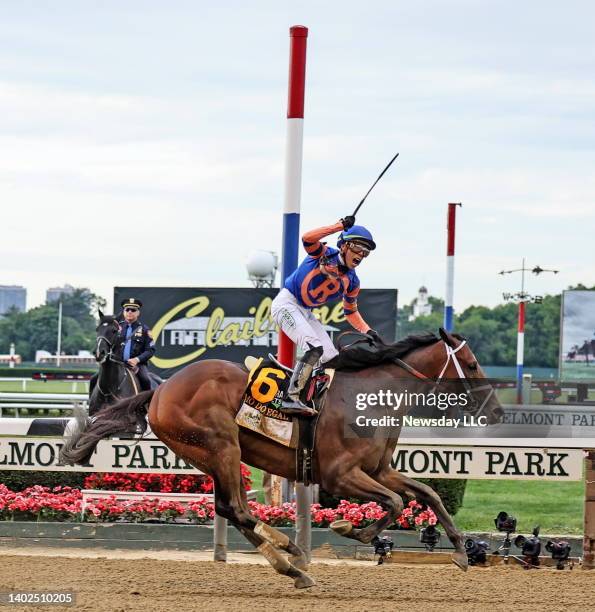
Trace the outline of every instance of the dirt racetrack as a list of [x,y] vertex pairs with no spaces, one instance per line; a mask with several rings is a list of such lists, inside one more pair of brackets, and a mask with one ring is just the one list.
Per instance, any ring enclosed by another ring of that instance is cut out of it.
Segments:
[[316,562],[310,570],[319,586],[305,590],[295,590],[292,581],[276,574],[267,566],[260,564],[232,563],[224,564],[207,561],[71,557],[28,555],[21,550],[19,556],[0,552],[0,592],[24,589],[41,591],[70,590],[76,593],[76,605],[70,608],[9,606],[6,610],[64,610],[165,612],[203,610],[208,612],[246,610],[253,612],[268,610],[287,612],[298,610],[352,611],[367,610],[439,610],[443,612],[449,610],[531,610],[595,610],[595,572],[546,569],[527,571],[514,567],[472,568],[465,574],[453,566],[375,565],[371,563]]

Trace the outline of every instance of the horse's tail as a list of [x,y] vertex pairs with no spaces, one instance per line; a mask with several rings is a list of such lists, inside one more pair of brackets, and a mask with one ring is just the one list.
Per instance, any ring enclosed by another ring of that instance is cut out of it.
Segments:
[[126,432],[135,432],[142,434],[146,431],[147,425],[145,417],[147,413],[149,404],[156,390],[150,390],[120,401],[112,405],[106,406],[99,411],[93,419],[89,418],[82,410],[75,414],[76,423],[65,438],[65,443],[60,452],[60,463],[69,465],[82,464],[88,463],[99,441],[111,435]]

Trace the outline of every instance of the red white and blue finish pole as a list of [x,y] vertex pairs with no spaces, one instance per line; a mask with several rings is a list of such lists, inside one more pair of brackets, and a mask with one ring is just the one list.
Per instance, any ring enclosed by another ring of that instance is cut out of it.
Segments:
[[[287,123],[286,158],[282,264],[282,284],[298,266],[300,212],[303,146],[303,128],[305,89],[306,55],[308,29],[303,26],[292,26],[290,30],[290,54]],[[310,561],[311,533],[311,522],[310,509],[312,502],[312,489],[297,482],[295,486],[296,502],[296,543]],[[295,347],[293,342],[280,330],[279,339],[279,361],[287,366],[292,366],[294,361]],[[289,502],[289,484],[285,480],[282,497]]]
[[523,377],[524,355],[524,340],[525,318],[525,310],[526,304],[521,295],[521,301],[519,301],[518,318],[517,354],[517,404],[522,404],[522,387]]
[[525,293],[525,258],[523,258],[521,272],[521,291],[519,295],[518,325],[517,348],[517,404],[522,404],[522,385],[523,377],[524,355],[524,340],[525,318],[525,313],[526,301],[528,297]]
[[455,233],[456,211],[457,206],[463,206],[459,203],[449,203],[447,217],[447,259],[446,288],[444,314],[444,329],[449,332],[453,330],[453,306],[454,284],[454,266],[455,244]]
[[[297,268],[298,260],[301,189],[302,175],[304,102],[305,92],[306,53],[308,30],[305,26],[292,26],[290,30],[290,53],[287,121],[285,183],[285,194],[283,228],[282,269],[282,286],[287,278]],[[279,339],[279,361],[290,368],[294,363],[295,347],[293,342],[280,330]]]

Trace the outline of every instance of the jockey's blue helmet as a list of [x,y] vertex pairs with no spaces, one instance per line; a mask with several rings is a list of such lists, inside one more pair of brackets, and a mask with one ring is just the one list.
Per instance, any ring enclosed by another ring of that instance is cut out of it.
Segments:
[[362,244],[371,250],[376,249],[376,244],[370,231],[363,226],[355,225],[350,228],[340,233],[337,245],[339,248],[346,242],[350,241]]

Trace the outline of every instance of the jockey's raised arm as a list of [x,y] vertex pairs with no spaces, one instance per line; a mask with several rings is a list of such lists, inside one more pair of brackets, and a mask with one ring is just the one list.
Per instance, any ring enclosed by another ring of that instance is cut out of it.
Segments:
[[331,226],[326,226],[311,230],[303,234],[302,241],[304,248],[309,256],[317,259],[324,255],[327,249],[326,244],[323,244],[320,240],[325,237],[331,235],[344,229],[342,221],[340,221]]
[[[313,314],[311,310],[338,299],[342,299],[345,316],[353,328],[378,340],[378,336],[365,321],[358,311],[357,300],[361,285],[355,270],[376,247],[371,233],[364,226],[356,226],[354,216],[348,216],[334,224],[314,229],[303,234],[302,241],[308,255],[285,281],[283,288],[273,301],[271,311],[272,318],[289,338],[303,351],[303,356],[297,364],[289,386],[288,393],[280,409],[285,412],[312,415],[314,411],[301,402],[300,393],[304,389],[317,362],[325,363],[336,356],[338,352],[321,322]],[[327,245],[321,239],[341,231],[336,248]]]

